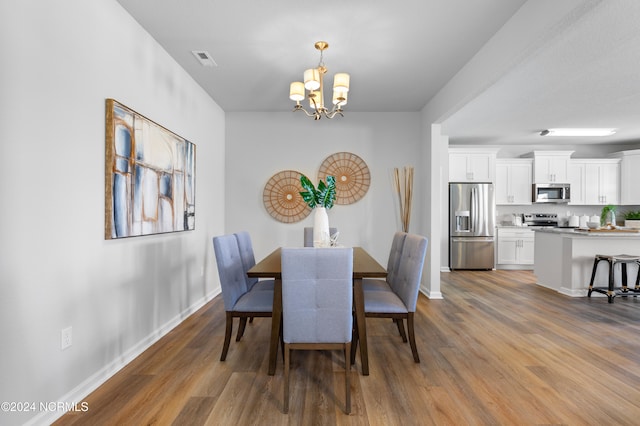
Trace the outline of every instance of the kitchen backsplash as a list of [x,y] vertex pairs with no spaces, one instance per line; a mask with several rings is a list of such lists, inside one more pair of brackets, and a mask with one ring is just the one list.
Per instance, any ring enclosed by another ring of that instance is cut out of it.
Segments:
[[[496,225],[507,224],[512,223],[513,214],[532,213],[554,213],[558,215],[558,219],[561,226],[565,226],[569,216],[574,215],[580,216],[585,215],[591,216],[593,215],[600,216],[603,206],[590,206],[578,205],[574,206],[565,204],[536,204],[532,205],[520,205],[516,206],[504,205],[500,205],[496,207]],[[635,211],[640,210],[640,206],[619,206],[617,210],[617,220],[619,225],[623,225],[622,213],[629,211]]]

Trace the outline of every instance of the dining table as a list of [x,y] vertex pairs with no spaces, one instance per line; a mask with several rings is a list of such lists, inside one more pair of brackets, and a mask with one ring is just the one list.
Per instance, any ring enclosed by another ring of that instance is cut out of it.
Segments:
[[[353,247],[353,301],[360,352],[362,372],[363,375],[369,375],[368,355],[364,301],[364,295],[362,282],[363,278],[384,278],[388,275],[386,269],[382,266],[362,247]],[[282,316],[282,286],[281,263],[281,248],[277,248],[254,266],[248,270],[247,275],[253,278],[274,278],[274,293],[269,353],[269,362],[268,375],[275,375],[280,333],[280,327]]]

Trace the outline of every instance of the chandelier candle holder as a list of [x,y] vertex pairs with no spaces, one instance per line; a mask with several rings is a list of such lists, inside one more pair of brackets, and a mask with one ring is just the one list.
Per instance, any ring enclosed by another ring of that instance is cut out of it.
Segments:
[[[342,107],[347,104],[347,96],[349,89],[349,84],[350,76],[346,73],[336,73],[334,78],[332,102],[333,106],[331,110],[325,107],[323,91],[323,85],[324,75],[327,71],[323,61],[323,53],[329,46],[328,42],[322,41],[315,42],[315,48],[320,51],[320,60],[317,67],[305,70],[304,75],[304,82],[292,82],[290,86],[290,99],[296,102],[296,104],[293,111],[302,111],[308,116],[318,120],[324,116],[329,119],[333,118],[337,115],[344,116]],[[309,104],[312,111],[310,112],[305,109],[300,102],[304,100],[306,96],[309,100]]]

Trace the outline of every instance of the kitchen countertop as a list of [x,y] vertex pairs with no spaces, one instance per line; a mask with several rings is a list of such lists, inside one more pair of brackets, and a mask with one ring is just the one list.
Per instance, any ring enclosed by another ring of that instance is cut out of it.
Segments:
[[538,232],[560,234],[567,237],[572,237],[603,238],[603,237],[610,238],[635,238],[640,239],[640,233],[635,230],[626,230],[620,229],[619,231],[615,232],[604,230],[600,231],[574,228],[531,228]]
[[[594,257],[598,254],[637,254],[640,247],[640,233],[634,232],[602,232],[577,231],[573,229],[561,228],[535,229],[534,262],[534,273],[539,285],[553,289],[563,294],[574,297],[583,297],[587,295],[588,288],[593,270]],[[596,270],[596,286],[608,285],[608,268],[601,267]],[[629,265],[628,276],[634,277],[637,272],[637,265]],[[620,274],[615,274],[616,280],[620,281]]]

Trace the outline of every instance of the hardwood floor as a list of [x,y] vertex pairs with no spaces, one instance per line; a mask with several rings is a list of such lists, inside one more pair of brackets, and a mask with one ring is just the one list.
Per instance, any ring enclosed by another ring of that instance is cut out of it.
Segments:
[[280,354],[276,376],[267,376],[270,318],[257,318],[247,326],[242,342],[232,342],[226,362],[219,362],[224,333],[224,307],[220,296],[201,309],[85,399],[90,411],[65,415],[56,424],[97,424],[280,425],[417,425],[556,424],[589,425],[638,424],[640,420],[640,299],[616,297],[615,304],[608,304],[606,297],[570,298],[536,285],[531,271],[462,272],[442,273],[443,300],[430,300],[420,294],[415,321],[421,364],[414,364],[409,344],[403,343],[392,320],[367,318],[371,376],[361,376],[359,356],[351,377],[352,415],[344,415],[344,360],[340,352],[296,351],[292,356],[290,413],[282,415],[283,371]]

